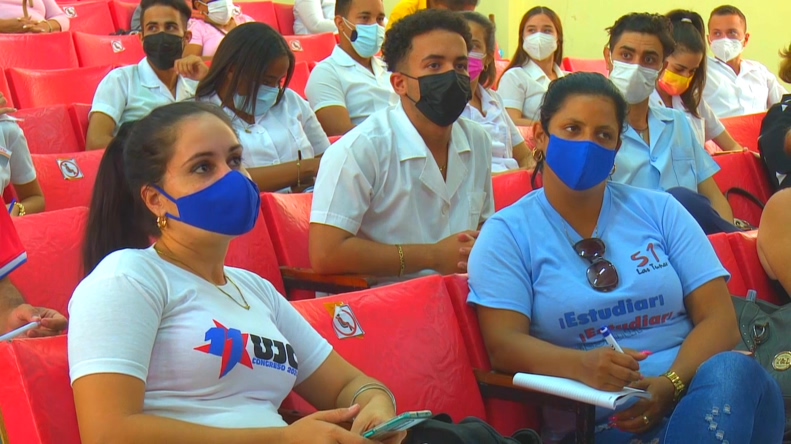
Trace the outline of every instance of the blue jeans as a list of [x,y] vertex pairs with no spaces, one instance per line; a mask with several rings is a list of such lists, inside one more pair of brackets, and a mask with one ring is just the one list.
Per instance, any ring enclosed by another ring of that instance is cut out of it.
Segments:
[[675,187],[667,190],[693,217],[702,228],[706,235],[709,235],[723,232],[727,233],[741,231],[731,221],[727,221],[720,216],[713,207],[710,200],[706,197],[694,191],[681,187]]
[[709,444],[778,444],[782,442],[785,423],[785,407],[779,384],[752,358],[737,352],[727,352],[716,355],[701,365],[687,392],[671,414],[656,428],[641,435],[634,435],[614,429],[605,430],[597,434],[595,443],[618,444],[661,443],[670,444],[682,443]]

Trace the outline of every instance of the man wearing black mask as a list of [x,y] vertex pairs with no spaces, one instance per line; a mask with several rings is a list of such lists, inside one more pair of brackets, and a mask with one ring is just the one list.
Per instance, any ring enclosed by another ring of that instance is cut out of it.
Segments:
[[184,0],[143,0],[141,4],[142,16],[142,32],[140,36],[146,56],[139,64],[118,68],[110,72],[98,86],[90,113],[86,144],[86,149],[103,149],[109,144],[120,126],[124,123],[141,119],[156,107],[190,98],[194,95],[198,80],[205,76],[208,69],[199,56],[182,57],[184,48],[191,38],[191,32],[187,30],[187,24],[192,12]]
[[310,227],[310,256],[312,265],[319,273],[358,273],[392,277],[411,277],[431,271],[443,274],[465,272],[467,259],[475,241],[479,227],[494,211],[491,174],[491,140],[481,126],[460,116],[470,98],[470,79],[468,73],[468,53],[471,46],[471,34],[466,20],[449,11],[427,10],[412,15],[395,24],[387,34],[383,48],[384,59],[392,73],[391,83],[400,100],[398,105],[374,113],[324,153],[315,187]]

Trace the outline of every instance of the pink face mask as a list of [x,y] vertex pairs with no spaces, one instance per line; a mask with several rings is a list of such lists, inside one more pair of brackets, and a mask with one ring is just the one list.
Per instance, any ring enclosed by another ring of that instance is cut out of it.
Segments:
[[484,69],[484,64],[483,59],[486,55],[479,53],[473,53],[475,52],[469,54],[468,65],[468,72],[471,80],[476,81]]

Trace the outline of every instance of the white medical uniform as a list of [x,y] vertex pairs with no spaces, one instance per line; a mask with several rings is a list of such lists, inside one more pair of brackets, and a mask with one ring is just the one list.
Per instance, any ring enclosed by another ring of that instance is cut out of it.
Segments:
[[3,115],[0,118],[0,197],[9,184],[26,184],[31,182],[37,178],[36,173],[26,139],[22,130],[12,117]]
[[[537,64],[531,60],[521,67],[511,68],[502,75],[498,87],[498,93],[503,99],[504,107],[520,110],[526,119],[537,120],[541,103],[551,81],[550,79]],[[562,77],[566,74],[555,64],[554,71],[558,77]]]
[[[704,99],[701,99],[697,110],[700,117],[696,117],[688,112],[680,96],[672,96],[672,108],[684,112],[690,123],[700,144],[705,145],[707,141],[711,140],[722,134],[725,130],[724,126]],[[651,105],[658,107],[667,107],[657,91],[655,90],[650,97]]]
[[316,34],[332,32],[337,34],[337,29],[334,23],[336,0],[294,0],[294,33],[298,35]]
[[769,107],[781,101],[783,95],[788,93],[775,76],[763,65],[757,62],[748,60],[742,60],[738,76],[729,65],[715,58],[709,56],[707,66],[707,78],[703,97],[712,108],[717,117],[722,118],[765,112]]
[[484,115],[469,103],[461,115],[482,125],[492,139],[492,172],[497,173],[519,168],[517,161],[513,157],[513,147],[525,141],[523,137],[504,108],[502,99],[496,92],[484,89],[480,84],[478,87],[481,94],[481,105]]

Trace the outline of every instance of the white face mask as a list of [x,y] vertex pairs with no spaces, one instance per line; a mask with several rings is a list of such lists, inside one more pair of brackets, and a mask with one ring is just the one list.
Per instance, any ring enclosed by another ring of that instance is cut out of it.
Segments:
[[202,3],[207,6],[208,10],[207,18],[218,25],[225,25],[234,17],[234,9],[235,7],[232,0],[217,0],[210,3]]
[[557,40],[555,36],[545,33],[537,32],[524,38],[523,48],[533,60],[544,60],[553,55],[557,48]]
[[609,79],[622,93],[629,104],[637,104],[642,102],[648,98],[656,87],[659,71],[650,68],[646,68],[636,64],[630,64],[618,61],[613,61],[613,69],[610,75]]
[[716,58],[726,63],[738,57],[743,52],[744,48],[743,42],[735,39],[719,39],[711,42],[711,47]]

